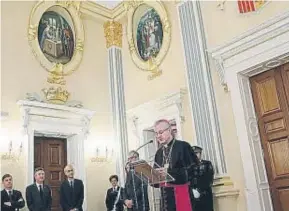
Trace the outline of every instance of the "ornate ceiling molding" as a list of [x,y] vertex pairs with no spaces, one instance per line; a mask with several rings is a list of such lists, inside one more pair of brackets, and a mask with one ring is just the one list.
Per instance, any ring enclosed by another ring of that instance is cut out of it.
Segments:
[[81,5],[80,11],[84,14],[101,21],[104,22],[113,20],[117,21],[121,19],[125,14],[124,2],[119,3],[117,6],[112,9],[110,9],[97,3],[88,1],[84,1]]

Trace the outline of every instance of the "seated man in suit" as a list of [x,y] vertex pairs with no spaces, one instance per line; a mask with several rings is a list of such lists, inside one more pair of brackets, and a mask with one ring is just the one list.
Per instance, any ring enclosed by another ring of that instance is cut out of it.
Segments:
[[84,199],[84,186],[82,180],[76,179],[74,177],[74,170],[72,166],[73,165],[68,165],[64,168],[64,172],[67,177],[67,180],[63,181],[60,187],[60,203],[62,207],[63,211],[82,211],[83,209],[82,207]]
[[112,186],[112,188],[109,188],[107,191],[106,198],[105,202],[106,202],[107,211],[122,211],[124,210],[123,199],[123,193],[124,189],[118,186],[118,177],[117,175],[113,175],[109,177],[109,181],[111,182]]
[[44,184],[45,177],[45,173],[43,168],[40,167],[35,169],[34,177],[35,179],[35,183],[30,185],[26,188],[26,198],[27,204],[29,211],[51,211],[52,199],[51,190],[49,186]]
[[1,192],[1,210],[4,211],[14,211],[19,210],[25,206],[25,202],[20,191],[13,189],[13,183],[12,176],[9,174],[5,174],[2,178],[2,183],[4,187],[4,188]]

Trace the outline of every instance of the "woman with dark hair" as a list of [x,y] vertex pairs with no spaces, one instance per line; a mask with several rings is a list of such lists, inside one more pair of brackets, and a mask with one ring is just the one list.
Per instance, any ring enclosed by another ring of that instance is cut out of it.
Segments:
[[107,211],[122,211],[124,210],[123,201],[123,191],[124,189],[118,186],[118,177],[117,175],[113,175],[109,177],[109,180],[112,185],[112,188],[109,188],[107,191],[105,203],[106,203]]

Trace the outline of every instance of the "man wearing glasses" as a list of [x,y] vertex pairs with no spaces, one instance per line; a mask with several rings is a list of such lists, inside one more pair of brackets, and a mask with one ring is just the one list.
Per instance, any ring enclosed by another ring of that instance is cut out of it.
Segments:
[[192,197],[189,188],[189,183],[193,175],[193,166],[199,163],[199,161],[195,153],[192,153],[191,146],[187,142],[178,140],[175,139],[169,121],[163,119],[157,121],[154,126],[155,135],[157,140],[161,146],[156,153],[155,158],[155,168],[159,168],[158,169],[162,175],[170,174],[175,180],[171,182],[169,181],[165,183],[155,186],[161,188],[161,211],[192,211]]
[[64,172],[67,177],[67,180],[63,181],[63,182],[60,187],[60,203],[62,207],[63,211],[82,211],[83,209],[82,207],[84,199],[84,186],[82,180],[76,179],[74,177],[74,170],[72,166],[73,165],[68,165],[64,168]]

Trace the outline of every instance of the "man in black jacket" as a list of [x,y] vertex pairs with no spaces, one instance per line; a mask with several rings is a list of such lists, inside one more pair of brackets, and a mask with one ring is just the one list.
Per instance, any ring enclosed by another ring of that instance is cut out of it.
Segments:
[[62,207],[63,211],[82,211],[83,209],[82,207],[84,199],[84,186],[82,180],[76,179],[74,177],[74,170],[72,166],[73,165],[68,165],[64,168],[64,172],[67,177],[67,180],[63,181],[63,182],[60,187],[60,203]]
[[[129,211],[149,211],[150,209],[149,205],[148,192],[148,185],[143,181],[135,174],[134,170],[131,166],[128,170],[126,178],[124,194],[124,202]],[[135,151],[131,151],[130,153],[129,151],[129,159],[128,157],[129,162],[133,162],[139,160],[139,153]]]
[[195,200],[194,207],[193,211],[213,211],[213,198],[212,187],[214,176],[214,170],[211,162],[207,160],[204,160],[200,157],[202,157],[202,148],[198,146],[193,146],[192,149],[193,149],[193,153],[195,153],[200,161],[199,165],[194,166],[194,174],[192,184],[192,189]]
[[124,188],[118,186],[118,177],[117,175],[113,175],[109,177],[109,180],[112,185],[112,187],[107,190],[106,198],[105,203],[106,203],[107,211],[123,211],[124,209],[123,198],[124,192]]
[[52,196],[50,187],[49,186],[44,184],[45,177],[45,173],[43,168],[40,167],[35,169],[35,175],[34,173],[35,183],[30,185],[26,188],[26,198],[27,204],[29,211],[51,211],[52,200]]
[[9,174],[5,174],[2,178],[2,183],[4,187],[4,188],[1,192],[1,210],[4,211],[14,211],[19,210],[25,206],[25,202],[20,191],[13,189],[13,180],[11,175]]

